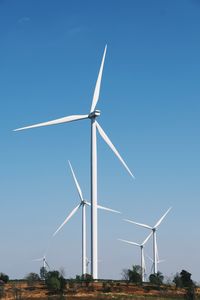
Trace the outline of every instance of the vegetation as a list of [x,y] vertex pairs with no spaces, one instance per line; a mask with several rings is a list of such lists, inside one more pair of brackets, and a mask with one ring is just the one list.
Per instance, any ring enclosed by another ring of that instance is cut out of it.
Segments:
[[141,284],[142,282],[141,271],[141,267],[138,265],[134,265],[133,264],[132,269],[124,269],[122,273],[123,279],[130,282],[138,284]]
[[196,292],[195,289],[195,284],[191,278],[191,273],[185,270],[183,270],[179,273],[175,273],[177,274],[175,275],[173,281],[175,284],[177,289],[178,288],[185,288],[186,290],[186,299],[191,299],[189,300],[195,299]]
[[159,285],[163,284],[164,277],[161,272],[158,271],[156,274],[151,274],[149,277],[149,282],[152,284]]
[[4,281],[2,282],[7,283],[9,280],[9,276],[3,273],[0,273],[0,281]]
[[72,300],[76,297],[80,297],[85,300],[95,296],[95,299],[145,299],[143,298],[158,299],[187,299],[189,300],[200,299],[200,292],[191,278],[191,273],[183,269],[180,273],[176,273],[174,277],[164,283],[164,277],[162,273],[152,274],[149,277],[149,282],[142,283],[141,276],[141,267],[133,264],[132,268],[123,270],[123,280],[102,280],[94,281],[90,275],[86,274],[83,276],[77,276],[73,279],[65,279],[63,271],[51,271],[47,272],[45,268],[40,268],[40,276],[35,273],[30,273],[22,280],[11,280],[6,286],[5,284],[10,278],[6,275],[0,272],[0,299],[28,299],[29,296],[33,299],[55,299],[67,299],[69,294]]
[[40,278],[38,274],[36,273],[31,272],[30,274],[29,272],[29,274],[25,276],[25,280],[26,280],[29,286],[33,286],[34,284],[40,280]]
[[48,290],[52,293],[58,294],[57,293],[63,294],[65,288],[66,282],[66,281],[62,275],[59,271],[48,271],[45,278],[45,283],[47,287]]

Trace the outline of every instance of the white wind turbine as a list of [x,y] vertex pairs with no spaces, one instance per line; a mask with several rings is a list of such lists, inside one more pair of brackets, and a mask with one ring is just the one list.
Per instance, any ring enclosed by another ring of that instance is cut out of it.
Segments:
[[[84,199],[83,196],[80,186],[76,177],[70,161],[68,161],[71,171],[80,199],[80,203],[74,208],[64,221],[55,232],[53,235],[54,236],[58,233],[63,226],[67,223],[78,210],[78,209],[82,207],[82,275],[84,276],[87,272],[88,263],[89,261],[86,255],[86,205],[89,206],[91,206],[91,204]],[[109,208],[98,205],[97,204],[97,208],[108,211],[117,213],[121,213],[120,212]]]
[[145,280],[145,275],[146,267],[144,253],[144,247],[147,242],[151,236],[152,235],[152,231],[143,242],[144,243],[139,244],[134,242],[122,239],[117,239],[120,241],[124,242],[128,244],[134,245],[140,247],[141,253],[141,274],[142,282],[146,281]]
[[[147,258],[152,262],[151,272],[150,270],[151,274],[152,274],[154,267],[154,262],[152,258],[148,255],[146,253]],[[163,259],[159,259],[158,253],[158,249],[157,252],[157,265],[163,262],[165,262],[165,260]]]
[[123,219],[126,221],[137,225],[148,229],[152,230],[153,236],[153,256],[154,270],[154,274],[156,274],[158,270],[157,267],[157,247],[156,232],[159,226],[168,213],[171,209],[171,207],[170,207],[163,216],[159,219],[157,223],[152,227],[148,225],[140,223],[126,219]]
[[48,267],[50,271],[50,268],[47,262],[46,257],[44,254],[43,257],[36,259],[32,260],[35,261],[42,261],[43,263],[43,268],[47,269],[47,267]]
[[107,46],[105,47],[101,64],[96,84],[94,92],[93,97],[91,108],[89,114],[83,115],[74,115],[61,118],[54,120],[28,126],[20,128],[13,130],[16,131],[39,127],[53,125],[75,121],[80,120],[87,119],[91,119],[91,265],[92,275],[93,279],[98,279],[98,252],[97,243],[98,239],[97,220],[97,146],[96,131],[98,131],[100,135],[112,150],[121,162],[132,177],[134,177],[130,170],[122,158],[117,150],[99,124],[96,120],[97,117],[100,116],[100,111],[95,109],[98,102],[99,98],[101,82],[102,75]]

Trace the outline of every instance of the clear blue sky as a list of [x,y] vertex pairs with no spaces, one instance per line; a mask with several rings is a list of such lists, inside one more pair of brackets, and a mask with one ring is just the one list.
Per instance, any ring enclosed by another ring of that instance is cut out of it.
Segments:
[[[31,260],[42,256],[53,232],[77,203],[78,198],[67,163],[70,158],[86,199],[90,198],[89,156],[90,129],[87,121],[14,133],[11,129],[72,114],[88,113],[104,47],[107,42],[108,47],[98,108],[102,113],[98,120],[135,175],[135,181],[131,178],[102,140],[98,136],[98,193],[99,203],[123,211],[122,217],[99,211],[99,276],[103,278],[120,278],[122,269],[139,263],[139,249],[118,242],[117,237],[142,242],[149,232],[122,221],[123,217],[153,225],[170,205],[173,209],[162,223],[158,232],[159,257],[166,260],[159,268],[165,275],[170,276],[183,268],[191,272],[195,280],[200,280],[198,263],[200,250],[199,231],[200,194],[199,190],[200,150],[199,134],[200,92],[200,4],[198,0],[187,0],[65,1],[24,1],[0,0],[0,96],[1,102],[0,117],[1,121],[0,132],[1,143],[0,152],[0,197],[1,201],[0,218],[0,271],[6,273],[12,278],[21,278],[31,271],[39,272],[40,264]],[[81,273],[81,212],[79,212],[55,238],[50,244],[47,256],[50,267],[57,269],[64,266],[67,277]],[[146,248],[148,254],[152,256],[151,241]],[[90,248],[88,235],[88,257]]]

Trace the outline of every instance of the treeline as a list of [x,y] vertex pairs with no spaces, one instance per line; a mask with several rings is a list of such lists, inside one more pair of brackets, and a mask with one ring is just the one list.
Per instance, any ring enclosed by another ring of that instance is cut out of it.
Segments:
[[[171,279],[166,281],[161,271],[156,274],[150,274],[149,278],[144,282],[142,282],[141,270],[140,266],[135,265],[128,269],[124,269],[122,272],[122,281],[106,280],[93,281],[91,275],[87,274],[83,276],[77,276],[73,279],[66,279],[64,276],[64,272],[55,270],[53,271],[47,271],[47,269],[43,267],[40,270],[40,275],[32,272],[26,275],[24,279],[30,289],[37,288],[38,281],[42,284],[48,292],[50,294],[59,295],[63,295],[67,293],[65,292],[77,293],[79,289],[83,288],[89,292],[94,292],[98,285],[98,281],[101,287],[101,292],[105,293],[114,292],[122,292],[122,286],[126,285],[128,290],[129,284],[135,285],[142,288],[147,289],[147,288],[159,290],[167,290],[167,288],[184,289],[186,298],[191,300],[196,299],[196,289],[197,287],[195,283],[191,278],[191,273],[183,269],[180,273],[176,273]],[[4,287],[9,281],[9,276],[3,273],[0,273],[0,300],[4,295]],[[16,292],[17,294],[17,287]]]

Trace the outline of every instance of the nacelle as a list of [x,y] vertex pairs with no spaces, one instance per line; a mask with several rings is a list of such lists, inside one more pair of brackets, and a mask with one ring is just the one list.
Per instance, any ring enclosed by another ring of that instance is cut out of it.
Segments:
[[91,118],[95,118],[99,116],[100,116],[100,110],[96,110],[92,112],[91,112],[88,117]]

